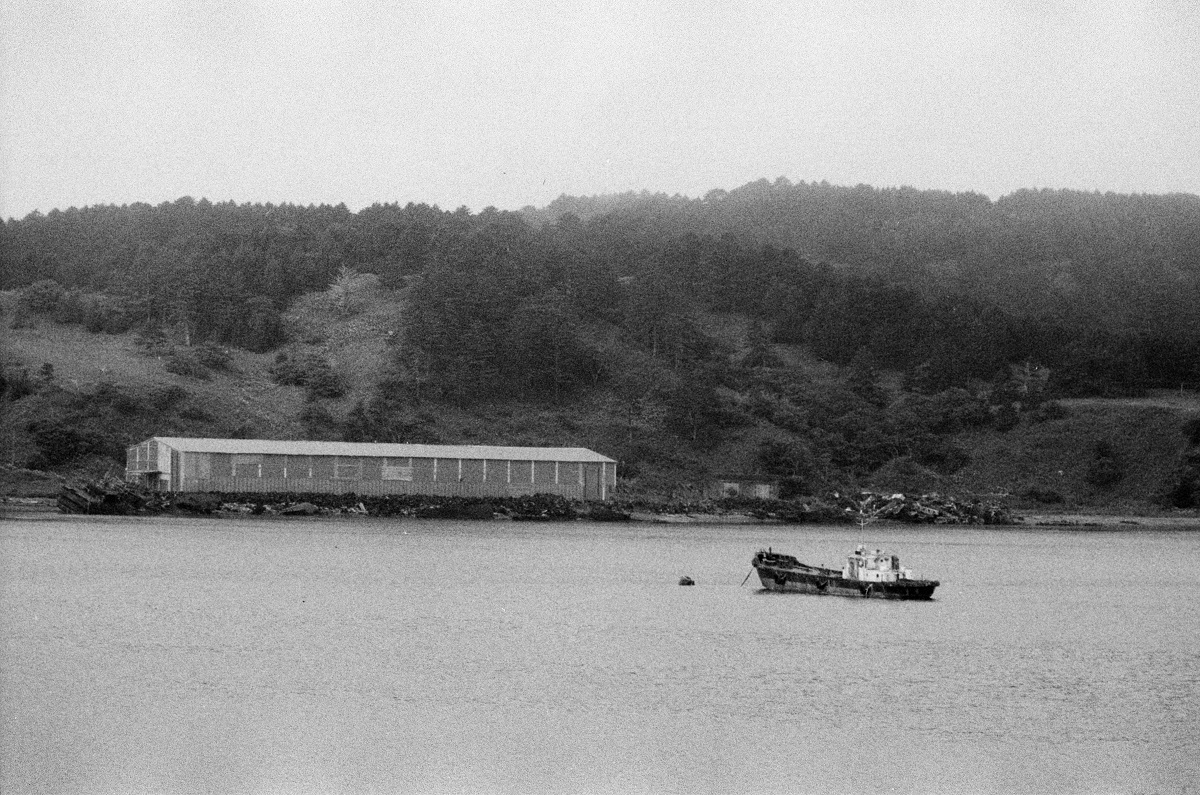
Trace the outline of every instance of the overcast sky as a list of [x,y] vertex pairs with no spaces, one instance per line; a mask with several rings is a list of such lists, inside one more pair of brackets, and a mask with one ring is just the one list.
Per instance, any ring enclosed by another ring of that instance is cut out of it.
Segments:
[[99,203],[160,202],[186,195],[215,201],[321,203],[427,202],[448,209],[543,205],[556,197],[641,189],[699,196],[714,188],[730,189],[760,178],[979,191],[995,198],[1025,186],[1128,192],[1200,192],[1200,3],[1195,0],[945,0],[725,0],[446,1],[130,0],[0,0],[3,82],[0,97],[0,217]]

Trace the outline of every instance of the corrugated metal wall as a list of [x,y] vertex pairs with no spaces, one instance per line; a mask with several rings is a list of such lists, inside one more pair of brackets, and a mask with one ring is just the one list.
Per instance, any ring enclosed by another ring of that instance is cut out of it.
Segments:
[[482,460],[468,460],[459,459],[457,477],[459,482],[463,484],[480,484],[484,483],[484,470],[485,462]]
[[[426,494],[440,496],[516,496],[537,493],[547,493],[576,498],[599,499],[600,464],[574,462],[485,460],[446,458],[405,458],[271,455],[251,456],[193,452],[180,454],[182,466],[177,475],[180,491],[267,493],[352,493],[366,495],[406,494]],[[594,470],[590,479],[594,489],[586,495],[583,471]]]

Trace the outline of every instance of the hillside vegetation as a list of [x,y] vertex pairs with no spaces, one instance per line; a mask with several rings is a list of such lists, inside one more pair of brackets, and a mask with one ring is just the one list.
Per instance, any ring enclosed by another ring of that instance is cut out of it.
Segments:
[[588,446],[619,459],[627,493],[692,500],[720,473],[767,473],[779,478],[788,497],[861,488],[1002,495],[1018,504],[1054,507],[1153,505],[1187,508],[1200,502],[1200,441],[1194,392],[1200,381],[1200,209],[1194,196],[1136,197],[1058,192],[1024,193],[993,202],[978,196],[775,182],[692,200],[644,195],[561,200],[522,214],[379,205],[354,214],[343,208],[214,204],[204,201],[60,211],[5,223],[0,241],[0,385],[5,462],[10,468],[69,473],[119,468],[124,445],[155,434]]
[[[621,457],[623,492],[653,499],[700,500],[710,478],[722,472],[758,472],[775,465],[777,473],[802,478],[801,491],[871,488],[882,492],[947,493],[964,498],[979,496],[1021,509],[1043,511],[1117,510],[1131,512],[1193,504],[1173,499],[1190,446],[1186,434],[1200,418],[1200,398],[1193,393],[1162,392],[1135,399],[1064,399],[1039,412],[1019,415],[1011,428],[959,427],[943,438],[956,459],[948,462],[897,455],[859,478],[832,465],[822,474],[803,461],[764,458],[784,437],[773,423],[749,417],[709,439],[660,438],[653,431],[654,420],[605,390],[558,403],[480,403],[467,409],[444,403],[405,415],[406,430],[396,440],[464,443],[584,445]],[[48,364],[54,375],[24,399],[9,402],[0,423],[0,432],[8,441],[0,489],[11,495],[53,493],[59,481],[36,476],[25,467],[48,468],[67,476],[93,477],[119,471],[121,447],[151,435],[191,435],[278,438],[363,438],[350,432],[355,414],[371,403],[393,356],[405,301],[401,295],[369,285],[348,313],[336,308],[327,292],[305,296],[286,317],[294,340],[277,353],[257,354],[232,349],[228,363],[202,376],[169,372],[170,352],[146,350],[135,333],[97,334],[44,322],[4,331],[7,361],[34,363],[35,381]],[[280,352],[292,359],[323,358],[346,384],[344,394],[307,400],[305,387],[278,384],[270,374]],[[793,346],[771,346],[781,371],[791,373],[815,390],[839,391],[847,374]],[[91,446],[64,460],[46,460],[33,425],[50,416],[62,428],[76,428]],[[713,317],[705,326],[734,358],[747,356],[744,321]],[[1095,479],[1097,446],[1107,444],[1118,471],[1107,479]],[[893,402],[904,400],[897,375],[883,375],[878,386]],[[752,397],[730,391],[727,403],[747,409]],[[10,308],[16,296],[9,292],[0,303]]]

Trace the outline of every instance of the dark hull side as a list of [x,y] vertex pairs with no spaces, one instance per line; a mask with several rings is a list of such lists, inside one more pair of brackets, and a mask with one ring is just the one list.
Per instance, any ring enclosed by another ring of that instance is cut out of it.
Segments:
[[846,579],[831,570],[819,573],[760,564],[754,566],[765,590],[865,598],[874,598],[908,600],[930,600],[939,582],[924,580],[903,580],[896,582],[864,582]]

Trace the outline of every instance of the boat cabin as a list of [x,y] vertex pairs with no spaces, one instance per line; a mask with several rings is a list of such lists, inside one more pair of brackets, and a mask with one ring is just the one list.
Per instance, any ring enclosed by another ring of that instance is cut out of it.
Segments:
[[900,567],[898,556],[883,552],[877,549],[872,552],[866,551],[865,546],[860,544],[852,555],[848,556],[846,564],[843,569],[843,577],[850,580],[869,582],[894,582],[911,579],[911,571]]

